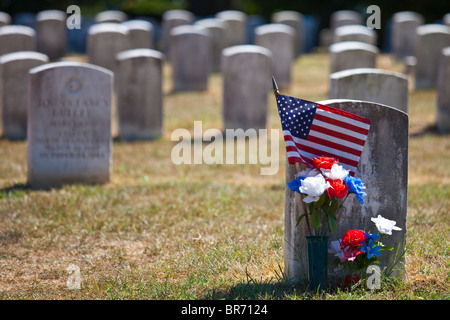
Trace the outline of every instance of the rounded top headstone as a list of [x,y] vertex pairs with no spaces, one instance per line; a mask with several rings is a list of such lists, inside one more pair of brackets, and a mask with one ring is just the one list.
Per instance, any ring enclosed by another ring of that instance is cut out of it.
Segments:
[[160,52],[156,50],[145,48],[136,48],[138,49],[133,49],[127,50],[120,52],[116,55],[116,59],[120,61],[128,59],[131,59],[141,57],[147,57],[154,58],[162,60],[164,60],[165,56]]
[[349,69],[335,72],[331,74],[330,73],[330,78],[333,79],[337,79],[358,74],[383,74],[390,75],[402,78],[406,80],[409,78],[404,74],[397,72],[389,70],[380,69],[374,68],[352,68],[354,69]]
[[285,24],[277,23],[270,23],[272,24],[268,24],[260,26],[255,28],[255,34],[260,35],[266,34],[269,33],[289,33],[287,34],[295,35],[295,29]]
[[342,41],[344,42],[340,42],[332,44],[329,48],[330,52],[332,52],[336,53],[345,51],[350,50],[363,50],[370,51],[374,53],[378,53],[379,49],[375,46],[363,42],[353,41]]
[[173,36],[177,36],[185,34],[197,34],[207,36],[209,36],[209,32],[208,29],[202,26],[198,25],[180,25],[182,26],[177,26],[171,29],[170,34]]
[[127,15],[124,12],[116,10],[107,10],[97,13],[95,17],[95,22],[98,23],[106,22],[115,23],[120,23],[128,19]]
[[421,23],[425,22],[424,21],[424,19],[422,15],[416,12],[410,11],[402,11],[394,14],[392,19],[393,19],[394,22],[398,22],[411,21],[411,20],[420,22]]
[[8,25],[10,24],[12,20],[11,16],[7,13],[5,12],[1,12],[0,10],[0,26],[3,25]]
[[236,54],[249,53],[255,53],[262,54],[269,57],[272,57],[272,53],[270,50],[258,45],[235,45],[237,46],[233,46],[226,48],[222,51],[222,55],[227,56],[231,56]]
[[205,19],[201,19],[196,21],[195,24],[206,28],[225,28],[225,24],[223,20],[218,18],[207,18]]
[[228,20],[245,20],[247,19],[247,15],[244,12],[236,10],[223,10],[225,11],[218,12],[216,15],[216,17],[221,19]]
[[107,74],[111,76],[113,76],[113,72],[112,71],[100,66],[88,63],[72,61],[64,61],[60,62],[54,62],[42,65],[34,68],[30,70],[30,74],[38,73],[46,70],[61,67],[59,68],[72,67],[81,67],[87,69],[100,71]]
[[173,9],[175,10],[168,10],[164,12],[162,16],[163,20],[172,19],[185,19],[191,21],[195,20],[194,19],[194,14],[191,12],[187,10],[177,9]]
[[17,34],[22,34],[32,36],[32,37],[35,36],[35,32],[33,28],[27,26],[19,25],[6,25],[0,27],[0,35]]
[[121,23],[121,24],[125,26],[131,30],[139,30],[152,31],[153,29],[153,25],[151,22],[144,20],[135,19],[133,20],[128,20]]
[[103,23],[98,23],[94,24],[89,28],[88,33],[88,34],[92,35],[101,33],[110,32],[117,33],[121,33],[125,35],[128,34],[129,30],[127,26],[122,24],[117,23],[105,22],[101,22]]
[[427,25],[422,25],[418,27],[417,28],[417,34],[420,35],[425,35],[435,33],[450,34],[450,27],[448,26],[443,25],[439,24],[425,24]]
[[373,30],[368,28],[368,27],[361,25],[343,25],[345,26],[340,26],[335,29],[335,35],[340,36],[344,36],[357,33],[364,34],[369,36],[373,36],[377,33]]
[[43,10],[45,11],[41,11],[36,15],[36,19],[39,23],[39,21],[48,20],[53,20],[64,21],[64,23],[67,19],[67,14],[64,12],[60,10]]
[[16,51],[18,52],[13,52],[5,54],[0,56],[0,64],[2,64],[7,63],[11,61],[18,60],[29,59],[40,60],[46,63],[49,62],[49,57],[45,54],[39,52],[33,51]]

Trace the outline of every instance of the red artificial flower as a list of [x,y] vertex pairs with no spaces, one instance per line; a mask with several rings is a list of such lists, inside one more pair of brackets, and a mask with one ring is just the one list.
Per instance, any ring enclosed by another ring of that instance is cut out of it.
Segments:
[[349,287],[355,284],[362,279],[361,278],[357,273],[356,275],[352,277],[351,275],[347,275],[344,280],[344,285],[345,287]]
[[319,158],[314,158],[312,159],[314,167],[318,169],[319,170],[323,168],[324,169],[331,169],[331,167],[339,161],[334,158],[328,157],[317,157]]
[[359,230],[355,229],[356,230],[348,230],[343,236],[341,240],[341,248],[344,249],[348,247],[351,248],[360,247],[362,246],[361,242],[365,242],[367,240],[365,236],[365,232],[363,230]]
[[343,255],[340,259],[340,262],[343,262],[347,260],[350,261],[354,261],[359,254],[363,254],[364,252],[357,247],[353,248],[348,248],[347,250],[343,250]]
[[342,180],[338,179],[333,180],[331,179],[326,179],[327,183],[328,181],[330,185],[331,186],[325,190],[327,194],[330,199],[334,197],[340,198],[344,198],[347,195],[349,188],[346,184],[344,184]]

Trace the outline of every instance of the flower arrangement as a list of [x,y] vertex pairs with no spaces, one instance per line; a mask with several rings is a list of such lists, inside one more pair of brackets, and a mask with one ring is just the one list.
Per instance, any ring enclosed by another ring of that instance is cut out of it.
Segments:
[[338,258],[337,263],[348,268],[350,270],[350,274],[345,277],[344,285],[347,285],[358,282],[361,278],[358,274],[354,275],[353,271],[362,272],[360,271],[366,270],[369,265],[380,263],[377,258],[381,256],[381,250],[393,250],[393,248],[386,246],[381,242],[381,238],[386,235],[392,235],[392,230],[401,230],[401,228],[395,226],[396,222],[385,218],[380,215],[375,218],[371,218],[378,230],[378,233],[371,234],[359,229],[351,230],[346,231],[342,237],[342,238],[331,242],[330,245],[329,252]]
[[302,171],[295,175],[296,178],[287,184],[292,191],[300,193],[303,197],[303,202],[309,206],[309,210],[303,214],[298,218],[297,225],[305,217],[310,234],[315,233],[319,233],[323,234],[328,230],[320,227],[326,223],[329,232],[333,232],[336,228],[337,220],[336,213],[343,205],[349,194],[354,193],[362,206],[364,202],[363,196],[367,194],[362,191],[366,188],[360,178],[354,177],[340,165],[337,159],[328,157],[318,157],[312,159],[313,167]]

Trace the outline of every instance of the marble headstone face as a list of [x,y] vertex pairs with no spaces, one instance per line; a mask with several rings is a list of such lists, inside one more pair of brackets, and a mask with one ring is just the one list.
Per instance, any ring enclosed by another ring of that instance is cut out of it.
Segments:
[[27,26],[17,25],[6,25],[0,27],[0,55],[17,51],[36,51],[36,33],[33,28]]
[[289,87],[291,83],[292,73],[291,71],[294,60],[294,44],[295,30],[287,25],[274,23],[272,24],[268,24],[255,28],[255,44],[266,48],[272,52],[273,58],[273,74],[280,89],[284,89]]
[[332,13],[330,17],[330,26],[333,31],[338,27],[346,25],[362,25],[363,21],[363,19],[362,15],[358,12],[350,10],[340,10]]
[[377,46],[377,35],[375,31],[370,29],[365,26],[359,25],[345,25],[347,26],[336,27],[334,34],[334,42],[355,41],[363,42],[372,45]]
[[67,16],[65,12],[58,10],[46,10],[38,13],[36,18],[37,22],[37,45],[38,51],[47,55],[52,61],[63,57],[66,52],[67,32],[67,28],[66,24]]
[[[376,103],[345,99],[320,101],[318,103],[350,112],[371,119],[372,123],[357,169],[354,176],[361,178],[367,187],[364,206],[359,203],[354,195],[350,195],[338,215],[337,227],[335,231],[329,235],[329,242],[339,239],[347,230],[360,229],[373,233],[378,232],[371,218],[380,215],[388,219],[396,221],[396,225],[402,229],[383,239],[383,243],[388,246],[394,247],[394,252],[384,251],[380,259],[380,268],[388,267],[393,259],[399,245],[401,249],[406,238],[407,226],[407,196],[408,174],[408,115],[400,110]],[[305,212],[296,193],[290,190],[286,184],[285,195],[285,243],[284,247],[285,261],[285,272],[290,279],[297,280],[306,279],[308,270],[306,241],[305,236],[309,235],[305,219],[296,227],[297,218]],[[341,278],[347,274],[349,270],[339,270],[331,268],[328,272],[329,279]],[[292,181],[296,172],[295,167],[286,162],[286,182]],[[335,258],[329,254],[330,263]],[[403,275],[401,272],[393,275]],[[400,269],[404,265],[397,265]]]
[[436,88],[439,64],[442,49],[450,45],[450,27],[437,24],[426,24],[428,25],[423,25],[417,28],[418,40],[417,39],[416,56],[417,62],[415,68],[415,89],[432,88]]
[[158,138],[162,135],[163,117],[163,108],[162,69],[164,58],[163,54],[158,51],[150,49],[133,49],[121,52],[117,56],[118,66],[116,75],[117,81],[118,133],[119,138],[124,140],[145,139],[154,139]]
[[230,47],[223,50],[222,70],[223,78],[223,113],[224,129],[243,129],[244,131],[252,128],[256,130],[266,129],[268,101],[268,95],[271,91],[272,61],[272,53],[268,49],[255,45],[244,45]]
[[226,26],[224,21],[220,19],[216,18],[208,18],[206,19],[202,19],[195,22],[195,26],[196,25],[203,27],[209,31],[211,43],[211,72],[220,72],[221,58],[222,51],[227,45],[225,37],[226,31]]
[[189,11],[185,10],[167,10],[162,16],[162,33],[161,46],[163,51],[166,56],[170,59],[170,36],[172,29],[178,26],[187,25],[191,25],[194,21],[195,17],[193,13]]
[[236,10],[227,10],[216,13],[215,17],[224,21],[225,25],[225,29],[226,47],[238,45],[242,45],[247,43],[247,32],[246,34],[248,16],[244,12]]
[[346,41],[344,42],[334,43],[329,48],[331,61],[330,66],[330,72],[332,73],[348,69],[357,68],[375,68],[376,64],[376,59],[379,52],[378,48],[372,45],[366,43],[353,41]]
[[208,88],[208,80],[211,69],[211,43],[210,34],[207,29],[200,26],[190,25],[174,27],[171,32],[170,45],[171,49],[170,54],[172,65],[172,71],[173,87],[174,91],[205,90]]
[[424,17],[420,14],[415,12],[409,11],[402,11],[394,14],[392,18],[392,30],[391,43],[392,51],[396,60],[403,60],[407,57],[415,55],[415,50],[417,43],[418,36],[416,31],[419,26],[423,25],[424,21]]
[[87,49],[88,62],[105,68],[114,71],[116,63],[115,58],[116,54],[122,51],[128,50],[130,46],[129,29],[124,25],[117,23],[106,23],[93,24],[88,30]]
[[28,101],[26,93],[28,92],[28,71],[33,68],[49,62],[49,58],[44,54],[32,51],[18,51],[0,56],[0,77],[1,117],[2,121],[3,137],[10,139],[26,139],[27,135],[27,119]]
[[113,73],[106,69],[89,64],[73,62],[56,62],[31,69],[29,73],[30,88],[29,92],[28,117],[28,182],[32,188],[47,188],[76,183],[96,184],[109,182],[112,159],[111,117],[111,106],[113,82]]
[[294,44],[293,43],[294,51],[294,57],[299,56],[303,51],[304,42],[305,34],[305,29],[303,25],[303,16],[300,12],[289,10],[285,10],[287,11],[282,11],[274,13],[271,18],[273,23],[285,24],[293,28],[295,33],[293,38]]
[[142,48],[153,49],[154,45],[154,32],[152,23],[144,20],[140,20],[136,19],[137,20],[129,20],[122,23],[124,25],[129,29],[130,49],[135,49]]
[[445,47],[442,51],[438,75],[438,88],[437,109],[436,122],[438,131],[442,133],[450,133],[450,88],[449,84],[450,80],[450,47]]
[[0,12],[0,26],[8,25],[11,24],[12,19],[10,15],[8,13],[4,12]]
[[367,68],[357,68],[337,72],[330,75],[330,86],[329,99],[349,99],[376,102],[394,107],[404,112],[408,113],[408,77],[403,74],[386,70]]

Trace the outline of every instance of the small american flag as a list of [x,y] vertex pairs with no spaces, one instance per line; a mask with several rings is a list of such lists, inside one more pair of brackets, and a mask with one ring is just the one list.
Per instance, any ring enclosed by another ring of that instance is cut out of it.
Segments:
[[312,166],[311,158],[323,156],[336,158],[345,169],[349,170],[352,176],[355,172],[370,128],[371,120],[357,115],[334,108],[303,100],[279,94],[277,94],[276,98],[285,141],[288,161],[292,164],[299,162]]

